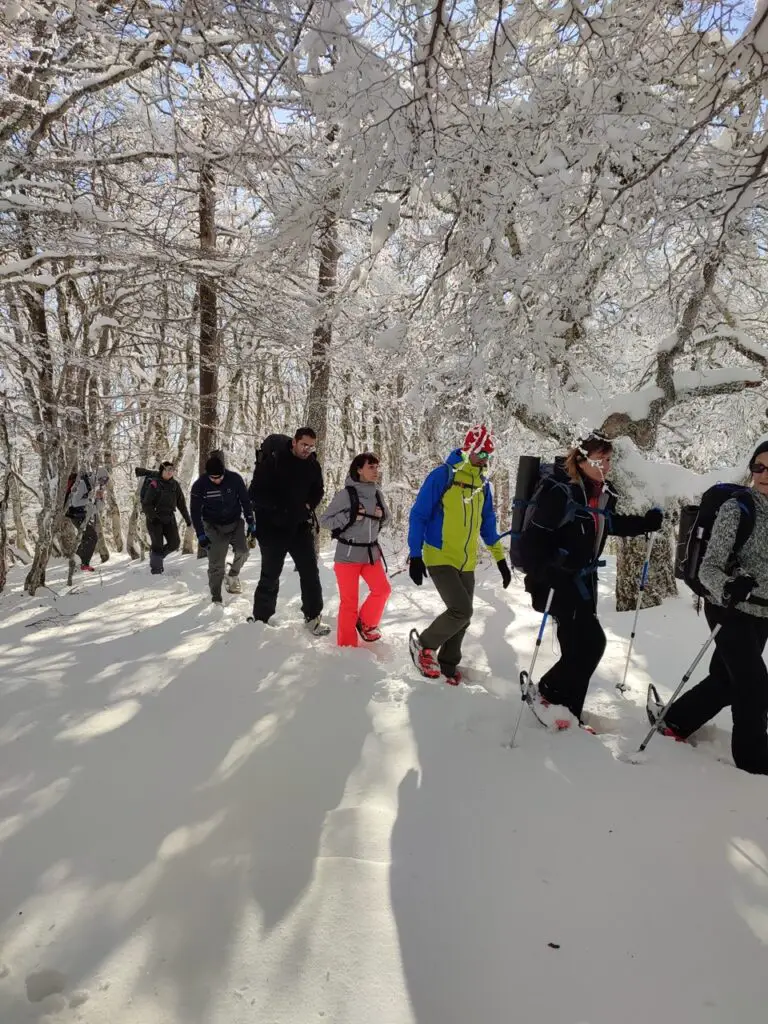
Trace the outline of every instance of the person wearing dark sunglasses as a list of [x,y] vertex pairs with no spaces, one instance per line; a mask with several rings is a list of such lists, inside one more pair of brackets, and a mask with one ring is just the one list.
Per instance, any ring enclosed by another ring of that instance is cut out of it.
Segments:
[[447,609],[423,632],[411,631],[409,642],[410,654],[418,671],[427,678],[443,678],[451,685],[458,685],[463,678],[459,668],[463,638],[472,618],[478,543],[482,538],[498,567],[505,589],[511,581],[511,573],[500,542],[491,489],[486,477],[487,466],[495,448],[493,436],[485,425],[478,425],[467,432],[463,447],[452,452],[443,464],[432,471],[423,483],[410,513],[408,540],[409,548],[409,576],[419,587],[426,576],[430,576]]
[[[713,525],[710,539],[699,570],[699,579],[711,596],[704,603],[704,612],[711,630],[720,625],[707,677],[673,703],[665,716],[665,729],[677,738],[686,739],[730,704],[732,715],[732,754],[737,767],[752,774],[768,774],[768,671],[762,656],[768,637],[768,440],[757,447],[750,460],[750,492],[740,492],[722,505]],[[733,554],[746,504],[754,506],[753,525],[736,558]]]

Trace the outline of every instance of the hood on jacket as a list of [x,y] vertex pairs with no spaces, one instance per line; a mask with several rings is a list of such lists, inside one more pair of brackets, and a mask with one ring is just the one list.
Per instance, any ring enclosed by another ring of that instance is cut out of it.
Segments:
[[106,484],[109,480],[109,473],[105,467],[99,467],[95,473],[95,477],[96,483],[102,485]]

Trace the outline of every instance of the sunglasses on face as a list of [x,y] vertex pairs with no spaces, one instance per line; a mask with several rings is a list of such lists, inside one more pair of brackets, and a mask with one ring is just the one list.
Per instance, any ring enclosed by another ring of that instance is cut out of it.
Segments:
[[303,450],[311,453],[316,450],[316,446],[311,444],[303,443],[299,443],[298,447]]
[[768,465],[759,463],[754,463],[750,468],[751,473],[754,475],[761,475],[764,473],[768,472]]

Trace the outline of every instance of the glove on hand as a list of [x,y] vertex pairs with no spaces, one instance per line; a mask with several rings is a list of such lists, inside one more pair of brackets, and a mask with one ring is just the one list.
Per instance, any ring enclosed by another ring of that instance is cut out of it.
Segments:
[[410,556],[408,565],[409,575],[411,579],[417,586],[421,586],[423,581],[428,575],[426,567],[423,560],[420,556]]

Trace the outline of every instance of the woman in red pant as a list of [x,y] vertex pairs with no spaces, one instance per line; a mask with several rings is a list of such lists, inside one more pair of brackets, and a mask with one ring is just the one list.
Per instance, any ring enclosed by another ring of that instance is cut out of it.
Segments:
[[[368,643],[381,638],[379,624],[391,590],[378,540],[381,528],[390,516],[378,485],[379,459],[372,452],[358,454],[352,461],[345,487],[336,494],[320,520],[321,526],[330,530],[337,543],[334,567],[340,595],[337,635],[338,646],[358,646],[358,636]],[[359,608],[359,583],[361,576],[370,589],[364,604]]]

